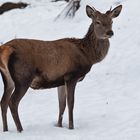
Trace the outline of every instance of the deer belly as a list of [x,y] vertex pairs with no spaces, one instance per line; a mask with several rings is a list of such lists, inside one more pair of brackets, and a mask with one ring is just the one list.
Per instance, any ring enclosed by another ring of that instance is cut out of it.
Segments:
[[48,80],[38,76],[36,76],[31,83],[30,87],[34,89],[44,89],[57,87],[63,85],[64,85],[64,79],[63,78],[59,78],[54,81],[48,81]]

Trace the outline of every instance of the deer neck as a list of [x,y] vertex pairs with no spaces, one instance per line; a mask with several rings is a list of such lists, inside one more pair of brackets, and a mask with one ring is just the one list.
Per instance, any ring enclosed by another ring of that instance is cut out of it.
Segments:
[[99,39],[97,38],[95,33],[93,24],[91,24],[87,33],[83,39],[82,38],[83,44],[83,45],[85,49],[87,52],[87,54],[90,58],[91,63],[93,64],[101,61],[102,60],[103,60],[107,53],[109,48],[109,40],[107,39]]
[[97,38],[95,34],[93,25],[91,24],[89,28],[87,33],[83,39],[83,43],[85,47],[90,47],[90,48],[94,46],[94,45],[97,41]]

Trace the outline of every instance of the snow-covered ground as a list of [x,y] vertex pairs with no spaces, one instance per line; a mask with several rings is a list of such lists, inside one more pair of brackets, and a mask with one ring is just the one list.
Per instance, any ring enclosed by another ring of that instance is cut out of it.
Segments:
[[[104,12],[112,6],[114,7],[120,3],[124,6],[121,15],[116,19],[114,19],[113,28],[115,33],[114,37],[110,40],[111,43],[110,50],[105,60],[98,64],[94,65],[92,69],[83,82],[80,82],[77,87],[75,96],[75,107],[74,112],[75,130],[67,130],[68,123],[67,114],[67,109],[64,118],[64,128],[59,128],[55,127],[58,115],[58,105],[56,89],[42,90],[34,91],[30,89],[21,102],[19,110],[20,116],[24,129],[23,133],[17,133],[10,112],[8,114],[9,131],[5,133],[2,130],[1,115],[0,118],[0,140],[57,140],[140,140],[140,29],[139,31],[140,23],[140,9],[139,11],[140,1],[133,0],[82,0],[81,7],[73,20],[59,20],[54,22],[55,17],[61,12],[66,5],[66,2],[61,2],[53,3],[48,0],[30,0],[31,5],[23,10],[15,9],[0,16],[0,42],[4,43],[14,38],[30,38],[46,40],[51,40],[66,37],[83,37],[87,31],[91,21],[86,15],[85,11],[85,7],[87,4],[91,5]],[[0,97],[2,96],[3,88],[2,81],[0,81]],[[6,1],[6,0],[1,0],[0,4]],[[27,0],[21,0],[24,2],[30,2]],[[9,1],[18,1],[20,0],[7,0]]]

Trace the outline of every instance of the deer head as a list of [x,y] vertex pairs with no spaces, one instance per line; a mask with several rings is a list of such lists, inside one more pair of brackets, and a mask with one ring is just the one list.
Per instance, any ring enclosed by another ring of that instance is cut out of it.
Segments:
[[117,6],[117,7],[112,10],[111,9],[106,12],[107,13],[102,13],[98,11],[93,7],[91,9],[91,7],[87,5],[86,8],[86,10],[88,17],[92,19],[92,23],[95,34],[98,39],[107,39],[113,36],[114,32],[113,34],[112,27],[112,23],[113,23],[112,19],[118,17],[122,9],[122,5]]

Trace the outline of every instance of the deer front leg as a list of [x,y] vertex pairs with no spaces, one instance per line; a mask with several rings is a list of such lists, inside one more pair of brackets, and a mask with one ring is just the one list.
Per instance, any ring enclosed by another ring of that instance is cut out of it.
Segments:
[[59,108],[59,115],[58,122],[57,126],[60,127],[62,127],[62,123],[63,115],[65,110],[66,104],[66,86],[64,85],[65,86],[61,86],[57,88],[58,92]]
[[77,80],[72,80],[74,81],[70,81],[66,82],[67,92],[67,101],[68,107],[69,121],[69,129],[74,129],[73,116],[74,101],[74,96],[75,88]]

